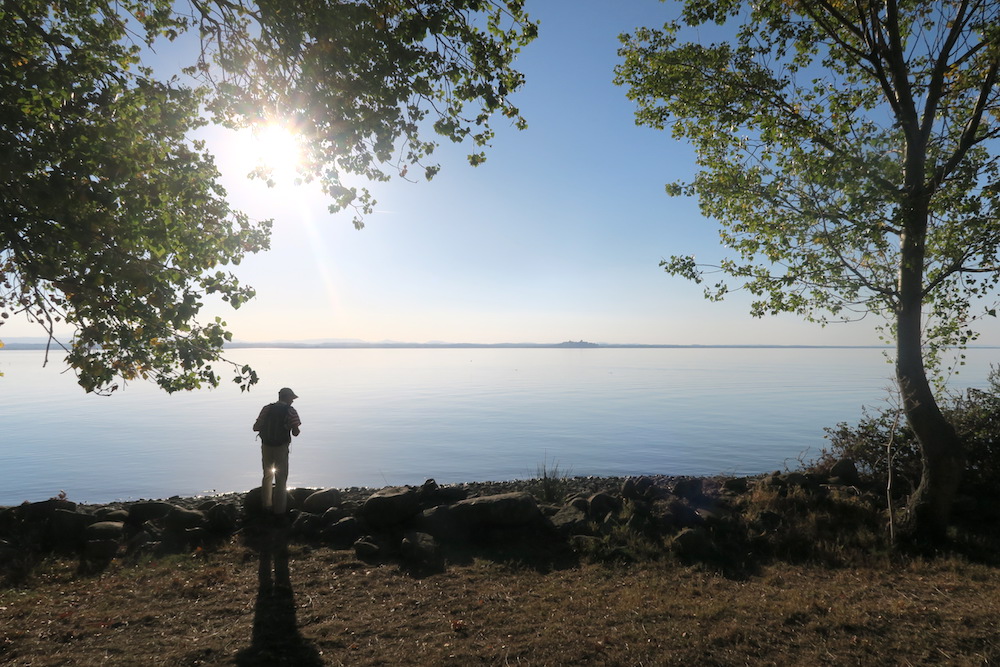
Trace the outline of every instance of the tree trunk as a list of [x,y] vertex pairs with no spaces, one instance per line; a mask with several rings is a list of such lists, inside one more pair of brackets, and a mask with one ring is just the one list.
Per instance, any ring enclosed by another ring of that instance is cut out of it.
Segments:
[[911,216],[901,240],[899,279],[900,299],[897,314],[897,347],[896,374],[907,420],[920,444],[922,463],[922,473],[918,487],[909,499],[907,515],[901,524],[901,533],[904,537],[921,541],[939,541],[945,538],[953,501],[958,491],[965,463],[962,444],[954,429],[941,412],[927,378],[923,359],[922,338],[923,268],[925,250],[926,210],[919,205],[908,211]]

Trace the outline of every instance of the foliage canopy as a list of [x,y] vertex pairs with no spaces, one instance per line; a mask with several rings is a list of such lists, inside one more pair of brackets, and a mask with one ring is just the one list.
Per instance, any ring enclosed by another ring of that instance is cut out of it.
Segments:
[[[0,323],[15,314],[39,323],[52,341],[61,321],[76,331],[71,341],[57,341],[68,350],[68,361],[86,391],[112,392],[121,381],[151,377],[167,392],[219,383],[214,367],[230,334],[221,318],[204,325],[196,319],[206,295],[216,294],[237,308],[255,294],[228,270],[248,254],[267,250],[271,221],[254,221],[229,205],[212,156],[191,133],[211,121],[235,129],[281,119],[302,135],[307,154],[302,179],[317,180],[331,199],[331,211],[354,207],[356,227],[375,202],[368,191],[342,186],[340,175],[350,173],[381,182],[418,166],[429,180],[440,167],[425,163],[440,139],[473,144],[470,163],[478,164],[491,137],[490,118],[499,113],[521,128],[525,123],[508,98],[523,82],[511,65],[520,47],[536,35],[520,0],[331,0],[263,1],[195,0],[185,3],[156,0],[53,2],[13,0],[0,9],[0,209]],[[150,53],[165,41],[188,40],[191,58],[181,72],[165,76],[149,67]],[[252,369],[237,366],[235,380],[245,389],[258,380]]]
[[[975,319],[994,315],[1000,269],[1000,3],[984,0],[919,1],[765,0],[758,2],[687,0],[679,20],[624,36],[617,78],[638,104],[637,122],[663,129],[694,144],[699,171],[692,181],[668,185],[669,193],[698,196],[703,213],[720,222],[722,243],[734,253],[717,266],[700,265],[692,256],[676,255],[662,263],[667,272],[701,282],[709,271],[720,271],[754,295],[752,314],[791,312],[825,323],[832,317],[848,320],[874,313],[885,318],[896,343],[896,376],[907,421],[921,446],[922,478],[908,505],[909,534],[943,537],[965,463],[962,441],[939,407],[926,374],[945,345],[963,346],[976,337]],[[713,44],[679,41],[685,27],[709,27],[726,26],[728,38]],[[721,299],[731,290],[725,278],[705,290],[708,299]]]

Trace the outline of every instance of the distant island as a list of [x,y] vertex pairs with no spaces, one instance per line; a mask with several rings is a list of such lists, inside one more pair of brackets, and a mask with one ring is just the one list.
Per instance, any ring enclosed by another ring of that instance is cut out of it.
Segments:
[[[279,341],[235,341],[224,344],[226,349],[267,348],[290,349],[469,349],[473,348],[548,349],[613,349],[630,348],[653,349],[799,349],[862,348],[885,349],[886,345],[811,345],[749,344],[642,344],[597,343],[581,340],[556,343],[535,343],[529,342],[507,343],[456,343],[436,341],[423,343],[392,341],[371,342],[354,339],[335,339],[329,340]],[[6,344],[1,350],[40,350],[49,347],[44,338],[13,338],[5,340],[0,338]],[[969,346],[973,347],[990,348],[994,346]],[[52,350],[59,348],[53,344]]]

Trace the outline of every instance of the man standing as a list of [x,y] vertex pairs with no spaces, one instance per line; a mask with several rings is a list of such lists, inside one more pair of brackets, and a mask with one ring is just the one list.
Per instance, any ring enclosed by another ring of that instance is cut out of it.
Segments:
[[266,512],[271,512],[278,517],[284,517],[287,506],[287,485],[289,450],[292,436],[299,436],[301,421],[297,412],[290,404],[299,397],[288,387],[279,390],[278,402],[265,405],[262,409],[253,426],[253,430],[260,434],[261,440],[263,476],[262,485],[262,503]]

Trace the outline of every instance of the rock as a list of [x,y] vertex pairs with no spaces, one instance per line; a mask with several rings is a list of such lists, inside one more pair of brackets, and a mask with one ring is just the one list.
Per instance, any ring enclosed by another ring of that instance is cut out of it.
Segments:
[[84,536],[87,541],[104,541],[113,540],[116,542],[121,539],[124,533],[124,523],[111,521],[102,521],[91,524],[85,528]]
[[861,484],[860,476],[857,470],[855,462],[852,459],[844,458],[837,461],[830,471],[830,476],[837,479],[840,484],[848,486],[857,486]]
[[728,492],[736,494],[742,494],[748,492],[749,488],[749,483],[746,477],[739,477],[737,478],[728,478],[723,483],[723,489]]
[[180,532],[195,528],[199,528],[204,527],[207,523],[207,519],[204,513],[198,510],[180,508],[174,506],[166,516],[164,523],[167,529],[171,531]]
[[342,502],[342,494],[339,489],[329,488],[313,492],[302,502],[302,509],[307,512],[320,515],[332,508],[340,506]]
[[787,486],[794,486],[805,487],[809,485],[809,481],[805,474],[798,472],[790,472],[783,476],[784,481]]
[[366,561],[373,561],[382,559],[385,554],[385,550],[382,544],[372,536],[364,536],[356,541],[353,546],[356,554],[359,559]]
[[376,527],[385,527],[401,523],[414,516],[421,510],[417,491],[413,487],[405,486],[403,487],[390,487],[378,491],[367,499],[361,509],[361,515],[366,522]]
[[343,507],[332,507],[324,512],[322,515],[323,522],[325,526],[331,525],[336,523],[342,519],[351,515],[349,511]]
[[247,492],[243,498],[243,507],[247,515],[252,516],[258,516],[263,514],[263,510],[262,491],[261,487],[255,487]]
[[110,509],[104,512],[100,512],[95,515],[100,519],[98,520],[113,521],[119,521],[125,523],[129,523],[129,511],[123,508],[118,508],[116,509]]
[[696,500],[703,497],[703,481],[699,478],[681,479],[673,486],[673,493],[678,497],[689,500]]
[[426,533],[441,541],[450,542],[462,542],[468,538],[469,534],[466,526],[461,525],[449,505],[439,505],[422,511],[409,525],[415,530]]
[[209,530],[216,535],[230,535],[236,531],[239,525],[239,510],[233,503],[217,503],[206,512],[206,516]]
[[589,534],[593,532],[587,514],[576,506],[572,505],[567,505],[560,510],[557,514],[550,518],[552,525],[560,534],[565,536]]
[[521,526],[541,521],[542,514],[533,496],[525,491],[466,499],[450,506],[451,511],[458,521],[465,525],[506,526]]
[[112,539],[101,540],[100,538],[93,540],[88,540],[85,545],[82,557],[85,562],[89,567],[84,566],[83,569],[96,569],[105,567],[114,558],[118,551],[119,547],[119,541]]
[[600,521],[610,514],[614,514],[620,512],[622,508],[622,504],[621,500],[605,492],[597,492],[590,496],[588,500],[588,511],[589,515],[592,519]]
[[293,534],[300,537],[311,538],[317,538],[325,527],[322,516],[308,512],[304,511],[298,513],[292,525],[291,529]]
[[41,522],[49,520],[57,509],[68,511],[76,511],[77,507],[76,503],[64,499],[56,498],[46,500],[32,503],[25,503],[17,507],[17,514],[24,520],[28,522]]
[[127,508],[129,515],[128,523],[132,525],[141,525],[148,521],[154,521],[165,517],[176,507],[170,503],[159,501],[141,501],[128,506]]
[[85,529],[98,521],[96,516],[80,512],[57,508],[53,512],[50,522],[49,531],[53,548],[62,550],[78,548],[83,541]]
[[712,558],[717,552],[714,544],[708,531],[703,528],[696,527],[683,529],[671,541],[671,551],[683,560],[694,561],[700,561]]
[[456,486],[441,487],[432,479],[428,479],[418,490],[418,494],[421,507],[428,508],[449,504],[468,498],[468,490],[464,488]]
[[310,488],[297,487],[292,489],[287,489],[287,509],[303,509],[303,504],[307,498],[318,491],[318,489]]
[[400,544],[400,553],[404,560],[411,564],[420,568],[438,570],[443,569],[443,559],[439,545],[432,536],[426,533],[415,531],[406,531]]
[[321,540],[332,548],[337,549],[345,549],[351,546],[361,537],[362,533],[360,522],[354,517],[346,517],[335,523],[328,525],[321,531],[320,536]]
[[778,514],[772,511],[763,511],[758,516],[756,522],[763,531],[772,531],[777,529],[783,522],[783,518]]
[[623,484],[621,494],[623,498],[634,499],[640,499],[645,498],[654,483],[649,477],[641,477],[637,478],[629,477]]

